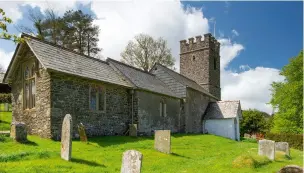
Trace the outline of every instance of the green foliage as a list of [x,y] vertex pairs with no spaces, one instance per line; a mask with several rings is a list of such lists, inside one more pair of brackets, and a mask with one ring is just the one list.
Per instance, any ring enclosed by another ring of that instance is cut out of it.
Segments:
[[90,14],[85,14],[80,10],[75,11],[71,10],[65,12],[64,16],[57,16],[53,10],[47,9],[44,15],[36,14],[29,10],[29,18],[33,23],[33,29],[23,26],[19,26],[19,29],[23,32],[35,34],[39,38],[46,41],[62,46],[69,49],[89,56],[93,56],[98,54],[102,50],[97,47],[99,30],[99,28],[97,25],[93,25],[93,18]]
[[145,34],[140,34],[136,36],[135,35],[135,39],[129,42],[125,49],[121,54],[123,62],[135,67],[139,68],[145,71],[149,71],[153,66],[155,63],[159,63],[170,68],[174,67],[174,61],[175,61],[171,54],[171,50],[169,49],[167,45],[167,41],[160,37],[157,40],[150,36]]
[[12,102],[11,99],[11,94],[0,94],[0,103],[11,103]]
[[272,106],[278,108],[278,112],[274,116],[274,125],[270,132],[277,133],[292,133],[299,134],[303,133],[303,49],[298,56],[290,59],[288,65],[284,66],[280,74],[286,77],[284,82],[276,82],[272,83],[272,97],[271,102]]
[[240,123],[240,132],[243,137],[244,132],[245,133],[251,134],[256,133],[264,133],[268,131],[271,123],[270,115],[264,112],[254,109],[250,109],[248,110],[243,110],[242,112],[243,118]]
[[0,39],[11,40],[15,42],[15,43],[20,42],[24,41],[23,40],[23,39],[13,34],[8,33],[7,26],[7,25],[12,23],[13,21],[8,17],[6,15],[3,9],[0,8]]
[[303,134],[280,134],[270,133],[266,133],[266,134],[265,138],[268,139],[273,140],[279,142],[288,142],[290,147],[292,147],[299,150],[303,150]]

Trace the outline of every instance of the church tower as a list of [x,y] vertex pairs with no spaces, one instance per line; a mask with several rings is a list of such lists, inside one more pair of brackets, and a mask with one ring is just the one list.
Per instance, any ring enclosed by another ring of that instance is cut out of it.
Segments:
[[216,97],[221,100],[220,75],[220,44],[210,33],[204,35],[204,40],[202,40],[202,36],[196,36],[195,43],[193,38],[189,38],[189,43],[185,40],[180,40],[180,73],[185,76],[195,81],[210,93]]

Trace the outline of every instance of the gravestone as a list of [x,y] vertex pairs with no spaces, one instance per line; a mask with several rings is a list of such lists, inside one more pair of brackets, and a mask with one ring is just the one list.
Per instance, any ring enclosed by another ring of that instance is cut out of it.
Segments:
[[244,136],[246,138],[250,138],[251,137],[250,134],[245,133]]
[[143,156],[141,153],[135,150],[129,150],[123,153],[123,154],[121,170],[121,173],[140,173],[141,171],[142,162]]
[[267,156],[270,160],[274,160],[275,158],[275,142],[271,140],[259,140],[259,148],[258,153],[259,155],[263,155]]
[[165,153],[170,154],[171,152],[171,137],[170,130],[155,130],[155,139],[154,148],[159,151]]
[[136,137],[137,135],[137,124],[129,124],[129,136],[131,136]]
[[87,142],[87,137],[85,129],[85,127],[81,122],[78,126],[78,131],[80,139],[80,141],[85,142]]
[[275,145],[275,150],[277,151],[281,151],[286,152],[284,153],[288,156],[290,156],[289,145],[287,142],[276,142]]
[[13,122],[11,125],[10,137],[14,139],[15,141],[20,142],[26,142],[27,140],[27,133],[25,124],[21,122]]
[[282,169],[277,172],[279,173],[303,173],[303,168],[300,167],[296,165],[288,165],[282,168]]
[[61,142],[61,158],[65,160],[70,161],[71,159],[72,141],[72,129],[73,127],[72,122],[72,118],[70,114],[66,114],[63,121],[62,125]]

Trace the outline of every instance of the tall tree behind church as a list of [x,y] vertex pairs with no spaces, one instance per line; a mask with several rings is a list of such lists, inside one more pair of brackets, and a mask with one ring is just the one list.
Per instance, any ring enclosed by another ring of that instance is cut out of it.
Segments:
[[129,41],[129,42],[125,49],[121,54],[122,58],[122,62],[126,63],[130,65],[141,69],[145,71],[149,71],[153,66],[155,63],[159,63],[170,68],[174,66],[175,59],[172,57],[171,50],[167,45],[167,41],[162,38],[155,39],[152,37],[148,35],[144,34],[140,34],[135,36],[134,40]]
[[29,19],[34,23],[32,28],[25,26],[19,26],[19,30],[23,32],[30,33],[35,35],[39,38],[46,41],[59,45],[78,52],[84,54],[91,56],[95,56],[101,49],[97,47],[99,30],[99,26],[93,25],[93,18],[90,14],[85,14],[80,10],[75,11],[71,10],[65,12],[65,14],[61,17],[55,14],[54,10],[50,9],[46,10],[44,15],[37,13],[32,12],[34,11],[29,11]]

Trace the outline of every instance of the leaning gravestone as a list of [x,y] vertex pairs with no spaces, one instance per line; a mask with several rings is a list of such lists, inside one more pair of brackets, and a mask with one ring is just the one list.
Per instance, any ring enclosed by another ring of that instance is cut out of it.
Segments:
[[155,130],[155,141],[154,145],[155,149],[161,152],[165,153],[170,154],[171,150],[171,137],[170,130]]
[[78,130],[80,139],[80,141],[85,142],[87,142],[87,137],[85,129],[85,127],[81,122],[78,126]]
[[279,173],[303,173],[303,168],[300,167],[296,165],[288,165],[282,168],[282,169],[277,172]]
[[129,136],[131,136],[136,137],[137,135],[137,124],[129,124]]
[[19,142],[23,142],[27,141],[27,133],[25,124],[20,122],[13,122],[11,125],[10,137],[14,139],[15,141]]
[[259,140],[259,149],[258,153],[259,155],[263,155],[267,156],[270,160],[274,160],[275,158],[275,142],[270,140]]
[[277,151],[281,151],[286,152],[284,153],[288,156],[290,156],[289,145],[287,142],[276,142],[275,145],[275,150]]
[[123,154],[121,170],[121,173],[140,173],[141,171],[142,162],[143,156],[141,153],[135,150],[129,150],[123,153]]
[[72,141],[72,129],[73,127],[72,122],[72,118],[70,114],[66,114],[64,118],[62,126],[61,141],[61,158],[65,160],[70,161],[71,159]]

